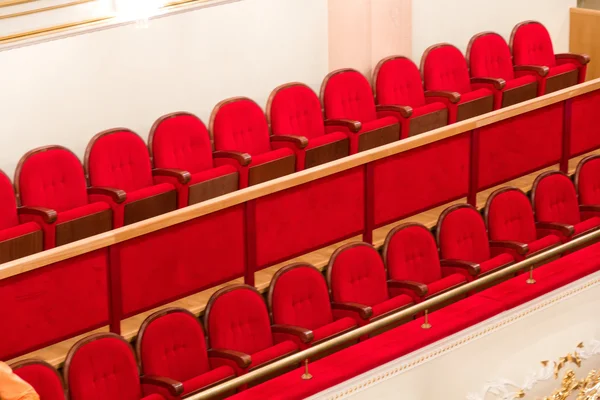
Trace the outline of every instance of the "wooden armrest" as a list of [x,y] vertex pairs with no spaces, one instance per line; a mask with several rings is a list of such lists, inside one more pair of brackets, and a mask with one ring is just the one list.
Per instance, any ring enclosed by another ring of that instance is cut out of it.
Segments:
[[549,67],[545,66],[529,65],[516,65],[518,66],[514,66],[514,71],[528,71],[535,72],[539,75],[543,77],[545,77],[549,72]]
[[552,222],[536,222],[536,228],[539,229],[555,230],[560,232],[563,235],[568,236],[572,236],[574,232],[574,228],[572,225],[560,223]]
[[184,184],[188,183],[191,179],[191,175],[190,172],[178,169],[166,168],[154,168],[152,171],[153,176],[163,176],[172,177],[178,179],[179,183]]
[[273,135],[269,138],[271,142],[287,142],[292,143],[296,146],[301,149],[305,148],[308,144],[308,140],[307,138],[303,136],[293,135]]
[[371,307],[356,303],[344,302],[346,303],[332,302],[332,309],[348,311],[357,312],[361,318],[361,319],[366,320],[371,317],[373,312]]
[[51,209],[43,207],[23,206],[17,209],[17,213],[20,215],[32,215],[37,216],[42,218],[44,222],[50,224],[55,222],[57,218],[57,212]]
[[271,326],[272,333],[277,333],[288,334],[293,335],[297,337],[304,343],[310,343],[314,339],[314,335],[311,330],[296,326],[276,324]]
[[183,384],[173,379],[167,377],[157,376],[151,376],[145,375],[140,377],[141,384],[147,384],[157,386],[168,390],[170,394],[174,396],[178,396],[182,394],[184,390]]
[[247,368],[251,363],[251,359],[250,355],[240,352],[234,350],[220,349],[209,349],[208,352],[208,357],[213,358],[221,358],[226,359],[232,361],[236,363],[238,367],[243,368]]
[[236,160],[241,166],[246,166],[250,164],[251,158],[250,154],[236,151],[228,151],[220,150],[213,152],[213,158],[228,158]]
[[600,212],[600,205],[580,205],[579,208],[580,212]]
[[447,267],[458,268],[463,269],[468,272],[470,276],[475,276],[479,275],[480,271],[480,264],[462,260],[450,259],[445,259],[440,261],[441,268]]
[[408,118],[413,114],[413,110],[412,107],[408,106],[392,105],[377,105],[376,107],[376,111],[387,111],[398,112],[404,118]]
[[530,250],[527,244],[515,241],[495,240],[490,240],[489,243],[490,247],[497,247],[510,249],[516,251],[520,255],[524,255]]
[[442,97],[448,99],[451,103],[455,104],[459,102],[461,98],[461,96],[458,92],[446,91],[425,91],[425,97]]
[[388,280],[387,283],[389,287],[393,288],[402,289],[406,289],[414,291],[417,296],[421,297],[425,296],[428,292],[428,288],[425,284],[413,281],[403,280]]
[[505,86],[506,85],[506,81],[505,80],[500,78],[482,77],[474,77],[470,80],[472,84],[482,83],[480,84],[491,84],[495,87],[494,88],[498,90],[502,90]]
[[118,189],[111,188],[105,187],[89,187],[87,190],[88,195],[102,195],[110,197],[114,202],[119,203],[123,203],[126,199],[126,192],[122,190]]
[[328,119],[324,121],[324,125],[327,126],[341,126],[347,128],[352,132],[355,133],[359,132],[362,127],[362,126],[361,122],[353,120],[345,119]]
[[560,53],[555,55],[555,59],[574,59],[581,64],[584,65],[588,64],[590,61],[590,56],[586,54],[564,53]]

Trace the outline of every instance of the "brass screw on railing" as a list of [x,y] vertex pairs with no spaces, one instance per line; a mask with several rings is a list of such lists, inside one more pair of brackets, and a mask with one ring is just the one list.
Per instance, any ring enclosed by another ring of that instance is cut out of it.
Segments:
[[526,281],[527,284],[535,284],[536,282],[536,281],[533,277],[533,266],[531,266],[529,272],[529,277]]
[[305,359],[305,371],[303,375],[300,377],[304,380],[308,380],[312,379],[313,376],[309,373],[308,366],[309,359]]
[[421,326],[422,329],[429,329],[433,326],[429,323],[428,316],[428,310],[425,310],[424,321],[424,322]]

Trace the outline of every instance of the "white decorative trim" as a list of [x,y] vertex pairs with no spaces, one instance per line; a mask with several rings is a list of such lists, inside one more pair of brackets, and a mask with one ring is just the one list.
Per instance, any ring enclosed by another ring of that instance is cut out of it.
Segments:
[[539,297],[531,301],[499,314],[489,319],[436,342],[416,351],[353,378],[310,397],[307,399],[322,399],[333,400],[344,399],[348,397],[400,374],[404,373],[420,365],[457,349],[465,345],[511,325],[524,318],[541,311],[565,300],[578,295],[600,284],[600,271],[588,276]]

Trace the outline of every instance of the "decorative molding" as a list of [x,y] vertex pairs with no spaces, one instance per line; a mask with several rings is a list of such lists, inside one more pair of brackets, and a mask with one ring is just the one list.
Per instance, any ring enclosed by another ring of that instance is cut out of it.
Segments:
[[10,35],[0,37],[0,45],[6,43],[14,41],[51,33],[58,33],[65,30],[79,27],[83,27],[91,25],[99,22],[108,20],[114,18],[114,16],[105,16],[83,21],[62,24],[53,26]]
[[92,2],[98,0],[77,0],[66,3],[59,4],[40,8],[18,12],[12,13],[13,14],[0,15],[0,20],[4,19],[13,18],[34,14],[58,9],[65,8],[82,4]]
[[0,0],[0,8],[29,3],[34,2],[39,0]]

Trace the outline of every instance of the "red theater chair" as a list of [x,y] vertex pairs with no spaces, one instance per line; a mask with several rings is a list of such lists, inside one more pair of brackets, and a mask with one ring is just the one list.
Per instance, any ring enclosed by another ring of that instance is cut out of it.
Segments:
[[321,99],[323,103],[327,129],[340,130],[341,126],[348,137],[350,142],[350,155],[358,152],[367,150],[399,140],[400,136],[400,126],[398,121],[402,118],[408,118],[412,113],[411,108],[396,106],[375,106],[372,90],[368,81],[360,72],[352,69],[341,69],[330,73],[323,80],[320,92]]
[[10,366],[14,373],[22,379],[31,385],[39,396],[41,400],[65,400],[65,392],[62,379],[56,369],[45,361],[33,359],[23,360]]
[[378,105],[401,107],[406,111],[402,114],[398,114],[401,125],[401,138],[405,138],[448,125],[448,110],[442,102],[426,102],[421,76],[417,66],[409,59],[403,56],[392,56],[382,59],[376,66],[373,74],[373,78],[376,94],[375,100]]
[[558,171],[549,171],[538,176],[534,182],[531,196],[538,228],[549,234],[554,234],[560,237],[562,242],[566,242],[576,237],[598,229],[600,225],[600,218],[595,216],[587,219],[582,219],[582,212],[586,208],[580,209],[574,184],[566,174]]
[[[240,189],[287,175],[295,172],[295,159],[294,152],[288,148],[276,148],[275,143],[283,139],[270,137],[267,120],[262,110],[253,100],[243,97],[235,97],[221,101],[215,106],[210,117],[209,131],[214,139],[214,146],[216,150],[213,155],[217,165],[231,164],[239,170]],[[305,147],[305,141],[298,138],[288,138],[291,142]]]
[[369,244],[360,242],[346,244],[337,249],[332,255],[327,268],[327,277],[331,294],[333,311],[335,316],[352,316],[361,326],[414,305],[410,297],[402,294],[398,295],[391,295],[392,288],[402,288],[403,284],[386,278],[385,266],[377,250]]
[[33,222],[20,223],[15,195],[12,184],[9,178],[0,169],[0,264],[36,253],[43,250],[43,237],[41,229],[39,225]]
[[86,182],[83,168],[78,158],[69,150],[60,146],[46,146],[30,151],[23,156],[19,162],[15,174],[15,184],[18,197],[22,206],[19,210],[21,222],[32,221],[36,222],[42,227],[44,235],[44,248],[47,249],[62,245],[104,232],[109,231],[112,227],[110,207],[102,202],[95,201],[90,190],[86,188]]
[[484,212],[484,216],[490,239],[490,245],[492,249],[492,254],[498,254],[502,252],[506,252],[512,255],[516,261],[520,261],[556,246],[560,244],[560,238],[554,235],[546,235],[539,225],[534,222],[534,216],[530,201],[520,189],[513,187],[505,187],[495,191],[488,197]]
[[467,51],[467,58],[473,87],[480,88],[486,88],[492,91],[494,95],[494,109],[498,109],[516,104],[537,97],[537,79],[531,75],[516,76],[513,65],[510,49],[503,37],[493,32],[483,32],[472,37],[469,43]]
[[206,342],[202,326],[199,320],[187,310],[179,308],[167,308],[150,315],[143,323],[137,337],[136,348],[140,363],[142,374],[157,377],[163,377],[177,382],[176,386],[182,386],[181,397],[186,397],[224,382],[236,376],[232,368],[226,366],[211,368],[210,361],[207,355]]
[[120,336],[110,333],[98,333],[83,339],[76,343],[68,352],[63,372],[65,384],[69,395],[69,400],[162,400],[166,398],[159,394],[143,395],[144,392],[153,390],[149,387],[167,391],[175,397],[181,393],[183,387],[170,380],[147,376],[140,378],[138,366],[131,346]]
[[99,133],[93,137],[87,147],[85,157],[85,168],[94,198],[108,203],[113,211],[113,227],[118,228],[177,209],[177,193],[172,185],[168,183],[160,183],[156,180],[157,176],[172,175],[160,170],[152,171],[148,149],[143,140],[134,132],[125,128],[116,128]]
[[335,318],[331,306],[327,284],[321,272],[312,265],[303,263],[294,263],[279,270],[272,279],[269,290],[268,301],[274,324],[282,329],[287,329],[290,333],[279,333],[275,335],[276,341],[289,339],[294,341],[303,349],[323,342],[354,329],[356,325],[354,319],[346,317]]
[[512,264],[514,260],[510,254],[502,253],[494,257],[491,253],[487,231],[482,216],[473,206],[466,204],[459,204],[450,207],[443,211],[437,223],[436,234],[442,260],[441,264],[454,269],[465,276],[469,281],[498,271]]
[[238,189],[238,174],[236,168],[230,165],[216,167],[212,155],[212,146],[208,131],[202,121],[192,114],[185,112],[176,112],[162,116],[154,123],[149,134],[148,145],[154,166],[153,173],[157,182],[167,182],[172,184],[177,188],[178,208],[197,203],[234,191]]
[[471,82],[466,60],[460,51],[455,46],[443,43],[432,46],[425,50],[421,60],[421,70],[426,90],[425,94],[427,101],[442,101],[449,108],[449,123],[465,120],[491,111],[494,107],[494,97],[490,90],[482,88],[476,88]]
[[296,170],[301,170],[323,164],[347,156],[349,152],[349,145],[347,136],[342,132],[326,132],[319,98],[309,87],[301,83],[289,83],[280,86],[273,90],[268,100],[266,112],[272,135],[271,140],[279,140],[274,145],[290,147],[296,153]]
[[600,216],[600,156],[594,155],[584,158],[578,165],[575,174],[575,183],[579,200],[581,215],[584,220],[595,216]]
[[538,95],[544,95],[585,81],[587,65],[590,60],[589,55],[580,55],[569,53],[555,54],[549,33],[541,23],[534,21],[526,21],[516,25],[511,33],[510,43],[517,76],[532,75],[538,79]]
[[274,336],[279,333],[290,333],[287,329],[276,326],[271,326],[268,310],[262,295],[253,287],[246,285],[233,285],[221,289],[212,295],[208,302],[204,317],[206,329],[209,339],[209,355],[213,367],[221,365],[229,365],[235,370],[237,375],[241,375],[285,357],[298,351],[298,347],[293,341],[288,340],[277,343]]
[[409,295],[417,303],[456,288],[467,282],[465,276],[460,273],[456,273],[456,263],[442,264],[439,259],[438,250],[433,235],[424,225],[413,223],[406,223],[396,227],[389,232],[384,243],[383,254],[384,261],[387,268],[389,278],[397,282],[395,286],[395,292]]

